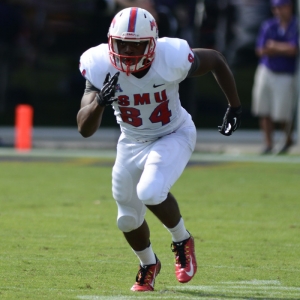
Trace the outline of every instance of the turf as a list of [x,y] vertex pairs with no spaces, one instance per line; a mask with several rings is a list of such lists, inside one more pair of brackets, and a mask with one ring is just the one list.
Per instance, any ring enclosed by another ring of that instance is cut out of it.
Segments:
[[158,221],[148,211],[147,219],[152,231],[151,239],[154,250],[162,262],[162,270],[156,281],[155,292],[143,294],[130,292],[138,267],[137,259],[116,227],[116,205],[111,196],[111,159],[89,158],[57,159],[13,159],[0,161],[0,299],[108,299],[269,299],[300,299],[300,213],[299,188],[300,165],[287,163],[221,162],[196,163],[189,166],[172,190],[179,202],[186,226],[195,238],[198,266],[198,273],[190,283],[183,285],[178,283],[174,275],[173,255],[170,249],[170,235]]

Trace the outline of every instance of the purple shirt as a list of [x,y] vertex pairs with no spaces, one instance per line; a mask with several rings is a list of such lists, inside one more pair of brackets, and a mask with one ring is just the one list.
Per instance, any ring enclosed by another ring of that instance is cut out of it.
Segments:
[[[280,28],[278,19],[274,18],[268,20],[263,23],[260,29],[256,44],[256,48],[261,48],[265,46],[266,41],[270,39],[281,42],[288,42],[298,47],[298,24],[297,20],[294,16],[285,32],[282,28]],[[296,69],[297,61],[297,56],[261,56],[260,63],[265,65],[266,67],[275,72],[291,73],[291,74],[295,73]]]

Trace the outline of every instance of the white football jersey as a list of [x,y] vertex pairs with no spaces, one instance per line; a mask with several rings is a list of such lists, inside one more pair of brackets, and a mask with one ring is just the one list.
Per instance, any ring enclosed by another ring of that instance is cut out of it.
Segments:
[[[118,83],[116,89],[116,95],[119,99],[113,105],[117,122],[120,126],[122,131],[127,137],[136,141],[150,141],[171,133],[181,126],[186,119],[191,117],[181,105],[178,91],[180,82],[185,79],[189,71],[194,60],[194,55],[188,44],[185,40],[174,38],[160,38],[157,41],[155,58],[147,74],[142,78],[137,78],[131,74],[128,76],[125,72],[120,72]],[[110,61],[107,44],[99,44],[101,45],[91,48],[82,54],[80,61],[80,68],[81,74],[97,88],[101,89],[106,75],[109,71],[112,77],[117,71]]]

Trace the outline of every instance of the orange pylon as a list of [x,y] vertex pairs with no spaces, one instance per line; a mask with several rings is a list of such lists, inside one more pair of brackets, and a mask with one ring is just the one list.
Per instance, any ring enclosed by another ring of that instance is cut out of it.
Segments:
[[31,150],[32,146],[32,137],[33,115],[33,107],[29,105],[21,104],[16,107],[15,116],[15,149],[21,151],[27,151]]

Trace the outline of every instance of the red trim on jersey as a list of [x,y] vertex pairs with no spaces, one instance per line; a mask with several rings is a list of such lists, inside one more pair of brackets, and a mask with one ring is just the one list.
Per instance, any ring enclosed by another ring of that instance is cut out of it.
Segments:
[[135,8],[132,8],[130,12],[130,16],[128,26],[128,32],[135,32],[135,29],[137,17],[137,12],[138,8],[134,7]]

